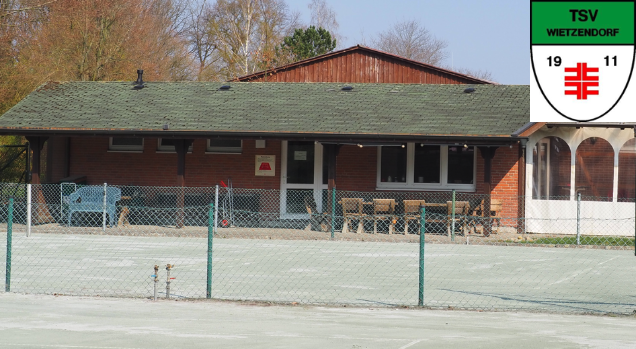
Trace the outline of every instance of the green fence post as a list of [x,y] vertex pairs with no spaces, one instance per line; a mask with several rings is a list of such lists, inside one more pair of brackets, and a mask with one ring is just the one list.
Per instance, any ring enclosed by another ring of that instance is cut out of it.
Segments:
[[451,216],[452,214],[451,221],[451,239],[454,243],[455,239],[455,212],[456,198],[456,194],[455,190],[452,190],[452,209]]
[[7,247],[6,260],[6,266],[5,291],[10,293],[11,264],[12,255],[11,257],[12,248],[12,231],[13,211],[13,207],[14,199],[9,197],[8,211],[7,230],[7,244],[6,249]]
[[214,225],[214,204],[210,203],[209,211],[208,216],[208,239],[207,262],[207,277],[206,298],[210,300],[212,293],[212,269],[213,247]]
[[419,208],[421,209],[420,225],[420,241],[419,245],[420,249],[419,254],[419,291],[418,295],[419,295],[418,305],[423,307],[424,303],[424,265],[425,243],[425,208],[423,205]]

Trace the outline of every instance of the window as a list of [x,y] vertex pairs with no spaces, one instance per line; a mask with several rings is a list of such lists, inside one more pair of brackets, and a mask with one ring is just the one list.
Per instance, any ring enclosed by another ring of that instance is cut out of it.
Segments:
[[229,140],[207,139],[207,146],[206,151],[210,153],[218,153],[239,154],[242,152],[242,140]]
[[135,138],[113,137],[109,137],[109,151],[143,151],[143,138]]
[[[162,152],[176,152],[173,139],[167,139],[159,138],[158,140],[158,144],[157,151]],[[188,152],[191,153],[193,148],[193,144],[188,148]]]
[[636,138],[632,138],[623,145],[619,152],[618,175],[618,202],[634,202],[634,198],[636,197],[636,188],[634,183],[634,179],[636,175]]
[[420,146],[416,146],[414,156],[415,156],[414,163],[414,182],[419,183],[441,183],[441,146],[435,146],[421,145]]
[[381,182],[390,183],[406,183],[407,161],[407,148],[397,147],[381,147]]
[[613,201],[614,155],[614,149],[608,141],[599,137],[590,137],[580,143],[576,151],[575,174],[576,194],[580,193],[583,201]]
[[571,152],[569,147],[565,141],[558,137],[550,136],[539,140],[533,148],[533,184],[532,195],[533,199],[544,200],[570,200],[571,182]]
[[450,189],[475,190],[475,147],[429,145],[417,143],[409,143],[402,146],[382,146],[378,152],[378,177],[377,184],[378,188],[433,189]]

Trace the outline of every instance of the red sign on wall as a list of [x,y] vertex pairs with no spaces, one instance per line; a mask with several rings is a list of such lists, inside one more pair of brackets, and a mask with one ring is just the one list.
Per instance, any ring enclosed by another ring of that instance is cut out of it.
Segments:
[[275,155],[256,155],[255,168],[255,176],[275,176]]

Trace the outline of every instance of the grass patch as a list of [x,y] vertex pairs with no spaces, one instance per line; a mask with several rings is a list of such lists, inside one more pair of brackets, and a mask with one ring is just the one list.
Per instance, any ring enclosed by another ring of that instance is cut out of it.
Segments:
[[[607,237],[585,236],[580,236],[580,244],[583,245],[610,246],[634,246],[634,238],[624,237]],[[541,237],[528,241],[522,240],[516,242],[526,244],[537,244],[560,245],[577,245],[576,236],[567,237]]]

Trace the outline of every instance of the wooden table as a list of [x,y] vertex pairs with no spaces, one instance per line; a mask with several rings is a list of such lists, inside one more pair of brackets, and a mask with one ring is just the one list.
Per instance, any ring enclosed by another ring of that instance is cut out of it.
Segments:
[[425,203],[424,206],[427,207],[447,207],[447,203]]

